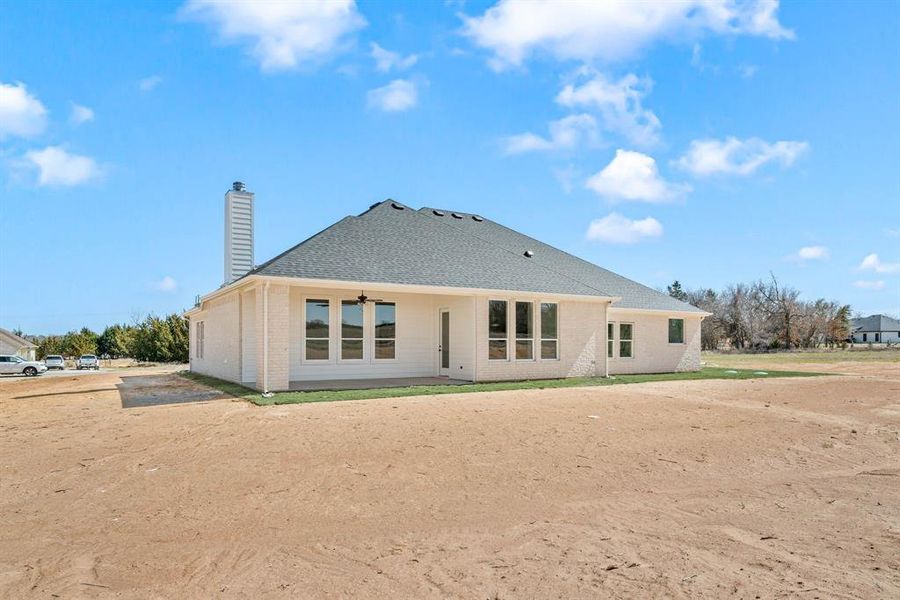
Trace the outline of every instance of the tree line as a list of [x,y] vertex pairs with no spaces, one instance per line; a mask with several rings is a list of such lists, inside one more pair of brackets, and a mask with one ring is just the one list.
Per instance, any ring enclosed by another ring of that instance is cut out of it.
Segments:
[[704,350],[729,349],[756,350],[846,346],[850,337],[851,306],[822,298],[811,301],[801,300],[799,291],[778,281],[772,274],[768,280],[734,284],[720,291],[708,289],[685,290],[677,280],[667,287],[669,295],[713,314],[703,320],[701,328],[701,345]]
[[36,353],[40,361],[48,355],[61,355],[67,357],[77,357],[83,354],[92,354],[103,357],[114,358],[132,358],[141,362],[187,362],[189,358],[189,325],[187,319],[178,314],[173,313],[165,317],[148,316],[142,321],[138,321],[132,324],[117,324],[108,326],[99,334],[85,327],[77,331],[71,331],[63,335],[31,336],[32,341],[38,345]]

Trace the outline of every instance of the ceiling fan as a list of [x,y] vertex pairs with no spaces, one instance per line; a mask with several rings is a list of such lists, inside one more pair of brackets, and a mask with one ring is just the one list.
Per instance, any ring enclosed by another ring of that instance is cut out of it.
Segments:
[[363,290],[361,290],[361,294],[357,298],[357,304],[364,305],[368,302],[379,302],[384,301],[380,298],[370,298],[365,295]]

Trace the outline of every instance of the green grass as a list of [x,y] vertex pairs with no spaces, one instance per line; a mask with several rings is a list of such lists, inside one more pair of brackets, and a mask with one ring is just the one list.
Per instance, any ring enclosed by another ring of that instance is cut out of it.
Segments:
[[661,381],[675,381],[721,379],[746,379],[820,376],[825,374],[820,373],[787,371],[766,371],[766,375],[758,374],[749,369],[741,370],[713,367],[707,367],[695,372],[628,375],[619,375],[609,378],[595,377],[479,383],[460,385],[440,385],[352,390],[296,392],[279,392],[268,398],[263,398],[259,391],[239,385],[210,377],[182,371],[182,376],[259,405],[287,404],[417,396],[498,391],[603,386]]
[[828,364],[842,362],[884,362],[895,363],[900,362],[900,347],[880,350],[853,350],[777,352],[756,354],[746,353],[736,353],[702,352],[702,359],[704,363],[718,366],[731,367],[745,366],[755,364],[776,364],[780,366],[788,366],[792,364]]

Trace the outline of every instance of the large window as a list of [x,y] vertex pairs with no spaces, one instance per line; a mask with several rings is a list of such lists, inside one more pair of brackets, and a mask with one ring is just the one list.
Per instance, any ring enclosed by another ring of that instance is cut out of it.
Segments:
[[558,359],[558,305],[555,303],[541,303],[541,359]]
[[394,303],[382,302],[375,302],[375,359],[394,359],[396,356],[396,306]]
[[684,343],[684,319],[668,319],[668,342],[672,344],[680,344]]
[[614,358],[614,346],[615,342],[614,338],[615,328],[615,323],[609,321],[607,328],[607,353],[609,358]]
[[341,305],[341,360],[363,360],[364,337],[363,318],[363,306],[354,300],[342,300]]
[[488,340],[489,359],[494,360],[507,360],[507,346],[508,336],[507,329],[508,325],[507,314],[507,302],[500,300],[491,300],[489,303],[489,342]]
[[619,326],[619,358],[633,358],[633,324],[627,323],[621,323]]
[[329,360],[329,320],[330,308],[328,299],[307,299],[305,305],[305,360]]
[[515,302],[515,309],[516,352],[516,360],[532,360],[534,356],[533,302]]

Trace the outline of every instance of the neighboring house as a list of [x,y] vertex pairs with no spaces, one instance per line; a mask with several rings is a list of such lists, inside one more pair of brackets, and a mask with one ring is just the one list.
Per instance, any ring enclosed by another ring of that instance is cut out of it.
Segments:
[[884,315],[879,314],[861,318],[851,319],[851,338],[854,343],[900,343],[900,320]]
[[5,329],[0,328],[0,355],[16,355],[26,360],[32,361],[35,360],[37,346],[31,342]]
[[358,216],[349,216],[252,270],[253,196],[238,182],[226,195],[226,284],[201,298],[186,314],[190,321],[191,370],[269,391],[285,390],[333,380],[446,377],[453,380],[486,381],[699,370],[700,364],[700,323],[708,313],[482,217],[466,213],[427,208],[417,210],[391,200],[377,203]]

